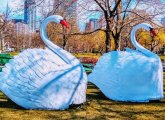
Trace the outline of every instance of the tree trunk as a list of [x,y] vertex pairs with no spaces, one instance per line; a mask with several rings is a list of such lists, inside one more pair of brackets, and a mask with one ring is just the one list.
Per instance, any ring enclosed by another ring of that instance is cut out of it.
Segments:
[[119,50],[120,48],[119,49],[120,44],[119,46],[120,42],[120,31],[121,33],[120,27],[117,26],[121,26],[122,22],[122,13],[121,15],[122,9],[122,0],[120,2],[118,1],[120,0],[115,0],[115,4],[117,4],[119,2],[118,7],[116,9],[116,14],[117,18],[115,20],[115,18],[113,19],[117,22],[113,22],[116,23],[115,31],[114,35],[115,33],[114,37],[115,45],[115,50]]
[[106,46],[105,51],[106,53],[109,52],[110,44],[109,40],[110,42],[110,32],[108,31],[106,31],[106,35],[105,46]]
[[64,50],[65,48],[67,39],[65,34],[64,36],[63,34],[63,41],[62,46]]
[[119,41],[117,33],[114,39],[115,45],[115,49],[113,50],[118,50],[119,45]]
[[[63,34],[63,41],[62,46],[64,50],[67,42],[67,38],[65,34]],[[66,31],[64,27],[63,28],[63,33],[66,33]]]
[[109,18],[107,11],[105,11],[104,15],[105,13],[106,25],[106,31],[105,29],[106,34],[105,47],[105,51],[106,53],[110,51],[111,50],[110,47],[111,49],[110,45],[111,47],[110,40],[110,24],[109,20],[108,16]]

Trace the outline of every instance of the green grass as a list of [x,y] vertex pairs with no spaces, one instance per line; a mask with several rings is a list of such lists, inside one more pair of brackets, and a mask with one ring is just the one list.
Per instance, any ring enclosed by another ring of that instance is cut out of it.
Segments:
[[82,119],[105,120],[103,119],[124,120],[122,119],[129,120],[134,120],[132,119],[142,120],[146,119],[147,120],[165,119],[165,99],[159,102],[141,103],[136,103],[118,102],[107,99],[95,86],[89,83],[88,85],[87,96],[87,101],[85,104],[78,106],[73,106],[71,107],[67,110],[63,111],[59,111],[31,110],[26,110],[18,106],[14,103],[6,98],[7,97],[2,94],[4,93],[0,93],[0,119],[5,120],[11,120],[9,119],[16,120],[58,120],[62,119],[63,120],[73,119],[77,120]]

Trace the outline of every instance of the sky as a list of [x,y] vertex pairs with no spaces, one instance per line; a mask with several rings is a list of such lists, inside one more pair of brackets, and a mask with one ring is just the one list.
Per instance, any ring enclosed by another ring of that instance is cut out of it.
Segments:
[[[15,19],[13,18],[22,19],[24,18],[23,13],[23,12],[24,11],[20,10],[18,10],[18,8],[20,9],[20,6],[22,6],[24,2],[23,1],[25,0],[0,0],[0,13],[2,13],[6,11],[6,9],[7,3],[11,9],[12,7],[12,11],[16,11],[15,10],[17,11],[15,12],[11,15],[10,14],[9,18]],[[89,14],[87,15],[87,13],[85,17],[83,14],[83,16],[79,15],[79,18],[83,21],[79,21],[78,24],[80,28],[81,30],[82,28],[82,32],[85,28],[85,25],[87,21],[91,18],[98,18],[102,15],[98,14]],[[90,16],[90,17],[87,18],[86,16]],[[80,3],[81,0],[79,0]],[[94,5],[93,7],[95,7]]]
[[18,9],[22,8],[20,6],[22,5],[23,1],[24,0],[0,0],[0,13],[4,13],[6,11],[7,3],[9,6],[11,11],[13,11],[12,14],[11,13],[9,17],[14,18],[18,18],[19,19],[23,18],[22,11]]
[[6,8],[7,2],[9,4],[10,8],[17,9],[18,6],[22,4],[23,0],[0,0],[0,10],[1,12],[5,10]]
[[[23,19],[24,15],[23,17],[23,10],[20,10],[18,10],[18,8],[21,9],[20,5],[21,7],[22,5],[22,9],[23,9],[23,5],[24,1],[23,3],[24,0],[0,0],[0,13],[5,12],[6,6],[8,2],[9,7],[12,8],[12,11],[17,11],[15,12],[10,16],[8,17],[11,18]],[[80,28],[84,29],[84,25],[87,21],[88,23],[89,18],[98,18],[102,15],[97,13],[93,14],[89,13],[84,15],[80,15],[77,17],[81,18],[79,20],[79,24]],[[158,16],[160,17],[156,18],[157,21],[159,19],[160,22],[161,17],[164,17],[162,16]],[[92,8],[94,8],[97,6],[92,5]],[[89,7],[91,7],[91,4],[86,4],[90,6]],[[79,0],[79,4],[81,1],[83,0]],[[165,0],[163,0],[161,1],[165,2]],[[87,18],[86,16],[91,16]],[[85,6],[87,7],[89,6]]]

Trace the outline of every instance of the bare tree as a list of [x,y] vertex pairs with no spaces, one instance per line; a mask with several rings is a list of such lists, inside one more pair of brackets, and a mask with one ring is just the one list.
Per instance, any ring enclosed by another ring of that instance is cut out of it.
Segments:
[[6,38],[11,36],[11,34],[13,31],[13,26],[11,25],[9,19],[8,21],[9,15],[10,15],[12,11],[9,7],[7,3],[6,9],[2,15],[0,15],[0,45],[1,43],[0,49],[3,51],[5,43],[7,43],[7,41],[5,41]]
[[[90,0],[96,3],[95,4],[98,6],[96,8],[92,10],[88,10],[89,12],[93,11],[94,12],[101,12],[103,16],[103,21],[105,26],[102,26],[96,30],[94,31],[100,30],[100,29],[106,33],[106,37],[105,44],[106,48],[105,51],[107,52],[111,50],[110,43],[112,42],[110,42],[113,38],[115,41],[115,50],[119,50],[120,48],[120,43],[122,36],[124,36],[126,33],[128,37],[132,26],[133,26],[138,23],[143,22],[143,21],[152,23],[153,19],[164,12],[163,8],[164,6],[160,0],[152,0],[148,1],[144,0],[134,0],[136,1],[128,0]],[[86,10],[89,8],[85,8]],[[83,6],[82,3],[81,6]]]
[[[62,16],[69,21],[70,25],[70,31],[67,30],[63,28],[61,28],[57,25],[51,23],[48,27],[48,36],[54,41],[55,41],[60,44],[63,48],[67,49],[69,45],[67,44],[75,42],[69,42],[71,38],[75,40],[75,41],[79,41],[76,39],[83,39],[84,38],[76,35],[85,35],[84,39],[88,39],[88,35],[92,33],[96,32],[100,30],[104,32],[105,32],[105,49],[103,48],[106,52],[111,51],[113,46],[114,50],[118,50],[122,49],[129,44],[130,45],[129,41],[129,37],[130,31],[132,27],[133,26],[141,22],[148,22],[153,23],[152,21],[156,21],[155,17],[158,16],[164,12],[164,4],[159,0],[148,0],[150,1],[142,0],[133,0],[135,1],[129,0],[83,0],[76,2],[78,0],[36,0],[34,5],[38,8],[36,9],[40,8],[39,11],[42,19],[41,20],[37,20],[36,22],[40,22],[45,18],[51,15],[58,14]],[[86,18],[88,18],[83,16],[90,16],[89,12],[90,13],[94,13],[96,14],[101,12],[102,16],[99,24],[101,24],[99,28],[92,31],[90,31],[83,33],[79,32],[77,22],[80,19],[79,16]],[[91,44],[89,48],[94,45],[95,43],[88,42]],[[111,45],[112,41],[110,40],[114,40],[114,45]],[[89,39],[91,39],[95,37],[91,37],[92,36],[92,34]],[[36,41],[34,42],[38,44]],[[58,37],[55,36],[58,35]],[[39,41],[38,37],[37,38]],[[82,44],[83,45],[86,43]]]
[[[48,12],[41,11],[41,13],[44,13],[43,17],[47,17],[51,15],[56,15],[54,14],[60,15],[64,17],[64,19],[67,19],[67,21],[69,24],[70,28],[69,33],[74,32],[78,30],[77,25],[77,17],[76,8],[77,6],[76,1],[78,0],[55,0],[51,3],[49,3],[49,7],[53,6],[53,8],[52,9],[47,11]],[[69,39],[71,36],[68,32],[63,26],[62,29],[56,30],[56,29],[60,27],[56,27],[59,25],[52,24],[52,25],[48,27],[51,27],[55,30],[49,30],[49,36],[54,38],[53,35],[57,35],[58,34],[57,31],[63,34],[59,35],[60,37],[61,35],[60,40],[63,42],[61,43],[63,48],[65,48]],[[67,35],[65,34],[68,33]]]

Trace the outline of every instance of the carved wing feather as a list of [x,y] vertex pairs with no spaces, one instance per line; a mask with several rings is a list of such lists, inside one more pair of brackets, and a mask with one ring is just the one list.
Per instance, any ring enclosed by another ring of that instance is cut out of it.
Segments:
[[[54,109],[65,108],[72,102],[73,102],[72,99],[77,89],[81,83],[83,78],[83,72],[82,67],[76,60],[75,65],[76,66],[73,66],[62,61],[60,59],[57,55],[53,54],[50,50],[38,49],[29,49],[24,51],[17,56],[9,62],[0,74],[0,86],[3,92],[16,103],[26,108],[29,108],[29,103],[33,109],[34,107],[41,108],[46,107]],[[74,56],[73,59],[74,61]]]

